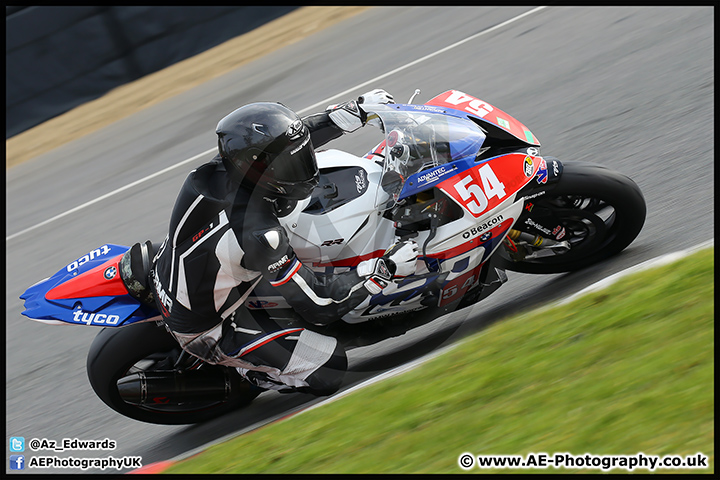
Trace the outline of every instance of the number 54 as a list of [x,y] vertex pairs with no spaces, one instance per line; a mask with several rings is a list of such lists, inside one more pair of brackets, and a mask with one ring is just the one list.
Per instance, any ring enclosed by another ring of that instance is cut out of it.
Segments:
[[485,165],[478,170],[482,185],[482,189],[477,183],[471,183],[475,180],[472,175],[468,175],[455,184],[454,187],[470,212],[477,216],[481,214],[488,208],[489,202],[489,198],[496,197],[500,200],[505,196],[505,188],[503,183],[501,183],[489,165]]

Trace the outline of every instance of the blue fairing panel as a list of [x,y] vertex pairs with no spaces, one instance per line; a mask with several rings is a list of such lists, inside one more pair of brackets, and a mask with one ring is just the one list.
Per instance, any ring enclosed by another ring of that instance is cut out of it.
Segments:
[[95,296],[46,299],[47,293],[65,282],[79,278],[111,259],[126,252],[130,247],[110,244],[106,244],[90,252],[67,265],[52,276],[28,288],[20,297],[24,302],[25,309],[22,314],[34,320],[51,324],[68,324],[118,327],[150,319],[159,315],[157,311],[142,304],[136,299],[128,294],[108,296]]

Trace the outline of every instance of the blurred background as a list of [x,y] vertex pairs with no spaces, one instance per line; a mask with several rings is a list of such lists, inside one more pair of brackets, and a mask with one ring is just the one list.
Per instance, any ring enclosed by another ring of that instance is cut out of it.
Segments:
[[210,6],[206,7],[118,6],[6,6],[6,139],[95,98],[122,84],[130,82],[211,48],[231,38],[238,36],[297,8],[292,6]]

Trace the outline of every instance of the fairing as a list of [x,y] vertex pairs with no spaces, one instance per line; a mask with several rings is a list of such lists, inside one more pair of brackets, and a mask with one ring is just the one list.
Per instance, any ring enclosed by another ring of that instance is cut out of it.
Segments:
[[491,125],[497,127],[506,132],[527,145],[539,147],[541,142],[534,136],[526,126],[505,112],[477,98],[457,90],[449,90],[433,98],[425,104],[428,105],[452,109],[456,111],[456,114],[469,115]]
[[[303,263],[320,272],[344,271],[355,268],[362,261],[381,256],[397,239],[400,219],[413,218],[413,211],[442,214],[439,201],[453,204],[454,213],[432,226],[416,227],[414,239],[423,249],[415,275],[391,284],[382,292],[369,298],[342,319],[349,324],[458,301],[479,282],[483,267],[522,213],[526,195],[544,187],[546,183],[559,175],[560,165],[553,160],[552,169],[538,153],[539,142],[520,122],[490,105],[456,90],[451,90],[434,98],[425,105],[364,105],[370,121],[377,120],[382,124],[385,139],[362,158],[336,150],[319,151],[317,158],[321,179],[311,198],[299,202],[279,219],[287,231],[294,250]],[[51,277],[31,287],[22,295],[26,308],[24,315],[45,323],[120,326],[159,318],[158,311],[145,306],[128,294],[119,274],[118,261],[129,247],[104,245],[70,264]],[[288,308],[287,302],[268,284],[261,282],[244,303],[250,309]],[[493,155],[486,144],[501,131],[516,149],[508,153]]]
[[92,251],[67,265],[51,277],[28,288],[20,297],[25,301],[25,310],[22,314],[36,321],[51,324],[70,324],[115,327],[152,319],[158,315],[156,311],[143,305],[129,294],[121,278],[118,263],[123,254],[129,249],[125,246],[106,244]]

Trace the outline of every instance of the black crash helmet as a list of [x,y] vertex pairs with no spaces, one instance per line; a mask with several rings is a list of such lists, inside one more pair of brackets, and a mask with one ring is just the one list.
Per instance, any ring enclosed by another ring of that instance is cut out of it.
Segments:
[[294,200],[302,200],[308,197],[319,181],[319,173],[314,150],[308,130],[296,113],[281,104],[263,102],[244,105],[220,120],[216,129],[219,153],[232,177],[239,182],[256,186],[278,197]]

